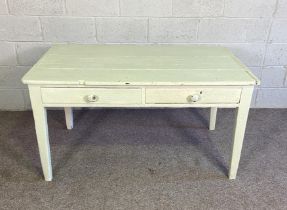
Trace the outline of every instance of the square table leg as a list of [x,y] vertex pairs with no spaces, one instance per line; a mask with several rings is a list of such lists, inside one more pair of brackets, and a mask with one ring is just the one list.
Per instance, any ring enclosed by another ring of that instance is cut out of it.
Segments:
[[65,117],[67,129],[71,130],[73,127],[73,111],[71,107],[66,107],[64,108],[65,116]]
[[29,87],[31,102],[35,124],[36,133],[40,156],[42,168],[45,180],[47,181],[51,181],[52,179],[52,169],[51,160],[50,149],[48,132],[47,115],[46,109],[42,104],[41,95],[41,91],[39,87],[35,87],[31,86],[33,87]]
[[244,87],[242,90],[240,102],[239,107],[237,108],[234,132],[232,151],[229,174],[229,179],[235,179],[236,177],[240,159],[242,147],[244,138],[246,125],[248,117],[249,109],[252,97],[253,90],[253,86],[249,86],[251,87]]

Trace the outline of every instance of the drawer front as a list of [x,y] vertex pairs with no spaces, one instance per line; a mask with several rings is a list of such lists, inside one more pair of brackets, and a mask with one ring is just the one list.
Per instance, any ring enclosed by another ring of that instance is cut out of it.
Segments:
[[124,89],[104,88],[42,88],[42,100],[44,104],[142,104],[142,96],[141,89],[131,88]]
[[214,103],[223,104],[230,104],[239,103],[241,92],[241,88],[204,88],[197,87],[193,88],[163,88],[165,89],[157,88],[146,88],[146,103],[149,104],[190,104],[188,103],[195,104],[216,104]]

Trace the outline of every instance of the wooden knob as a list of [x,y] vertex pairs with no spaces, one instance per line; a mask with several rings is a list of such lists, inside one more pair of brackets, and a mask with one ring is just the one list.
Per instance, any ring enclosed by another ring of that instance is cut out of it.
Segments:
[[193,94],[195,95],[191,95],[187,97],[187,101],[191,103],[191,102],[195,102],[199,101],[201,97],[200,96],[199,94]]
[[88,102],[96,102],[98,99],[99,98],[95,95],[89,95],[86,97]]

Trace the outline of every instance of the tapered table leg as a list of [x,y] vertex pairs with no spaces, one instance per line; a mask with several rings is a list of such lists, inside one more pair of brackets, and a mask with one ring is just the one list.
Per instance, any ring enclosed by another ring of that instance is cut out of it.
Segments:
[[65,116],[65,117],[67,129],[69,129],[69,130],[73,128],[73,112],[72,108],[68,107],[66,107],[64,108]]
[[210,114],[209,131],[210,130],[215,130],[216,123],[217,111],[217,107],[211,107]]
[[34,118],[35,124],[36,133],[40,156],[42,168],[45,180],[47,181],[51,181],[52,179],[52,171],[51,160],[50,149],[48,132],[47,115],[46,109],[42,104],[41,95],[41,91],[39,87],[37,87],[31,86],[33,87],[29,87],[29,89]]
[[251,87],[243,87],[239,106],[237,109],[234,132],[233,142],[231,160],[230,162],[229,179],[235,179],[236,177],[237,172],[239,164],[241,153],[243,142],[245,131],[247,121],[248,117],[249,109],[252,97],[253,90],[253,86]]

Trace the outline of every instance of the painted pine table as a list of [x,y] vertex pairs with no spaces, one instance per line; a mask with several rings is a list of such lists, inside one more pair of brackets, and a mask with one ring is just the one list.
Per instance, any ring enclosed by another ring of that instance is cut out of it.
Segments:
[[229,175],[230,180],[236,178],[252,94],[254,87],[259,81],[235,56],[226,49],[221,47],[166,45],[148,45],[144,46],[128,45],[57,45],[50,48],[46,54],[42,57],[22,79],[23,83],[28,84],[32,107],[43,173],[46,181],[52,181],[52,170],[46,110],[49,107],[64,107],[68,130],[73,128],[73,118],[72,107],[121,107],[126,108],[131,107],[146,108],[151,107],[178,108],[201,107],[210,108],[210,130],[215,129],[217,108],[237,108]]

